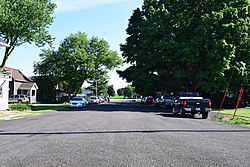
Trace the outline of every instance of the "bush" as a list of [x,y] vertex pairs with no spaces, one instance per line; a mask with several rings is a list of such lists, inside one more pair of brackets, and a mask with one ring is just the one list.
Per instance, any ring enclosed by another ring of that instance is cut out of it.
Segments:
[[11,110],[16,110],[21,111],[30,110],[31,108],[29,104],[15,103],[17,104],[11,104],[10,107]]

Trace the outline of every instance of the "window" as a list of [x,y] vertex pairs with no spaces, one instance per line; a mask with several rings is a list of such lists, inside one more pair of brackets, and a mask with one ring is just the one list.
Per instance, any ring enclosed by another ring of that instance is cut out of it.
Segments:
[[17,91],[17,94],[22,94],[21,90],[19,88]]
[[32,96],[35,96],[35,90],[32,90]]

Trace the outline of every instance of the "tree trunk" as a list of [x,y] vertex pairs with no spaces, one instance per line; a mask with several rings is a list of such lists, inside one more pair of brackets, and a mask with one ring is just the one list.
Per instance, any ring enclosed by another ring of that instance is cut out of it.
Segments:
[[6,47],[6,48],[3,60],[1,65],[0,68],[3,68],[5,65],[9,56],[14,49],[14,47]]

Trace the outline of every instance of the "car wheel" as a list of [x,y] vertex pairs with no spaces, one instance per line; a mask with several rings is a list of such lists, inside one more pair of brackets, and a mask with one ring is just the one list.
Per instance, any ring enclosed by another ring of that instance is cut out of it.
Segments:
[[173,107],[172,110],[173,115],[177,116],[178,115],[178,111],[177,113],[175,107]]
[[208,112],[204,112],[203,114],[202,112],[202,119],[207,119],[208,117]]

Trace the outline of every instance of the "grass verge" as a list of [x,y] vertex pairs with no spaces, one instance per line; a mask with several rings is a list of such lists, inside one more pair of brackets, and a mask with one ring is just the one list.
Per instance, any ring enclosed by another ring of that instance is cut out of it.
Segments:
[[236,124],[241,126],[244,127],[250,128],[250,108],[248,107],[244,108],[239,108],[236,112],[235,118],[233,120],[233,115],[235,111],[235,109],[222,109],[219,113],[217,119],[218,117],[218,121],[227,123],[232,124]]
[[[247,108],[241,108],[237,109],[236,114],[236,116],[241,117],[249,117],[250,119],[250,107],[245,107]],[[223,109],[219,112],[221,113],[229,115],[233,115],[235,110],[236,109]]]
[[45,113],[59,111],[67,108],[67,104],[32,104],[31,107],[31,111],[35,113]]
[[54,112],[65,109],[67,108],[67,104],[10,104],[9,107],[11,109],[10,114],[4,115],[1,117],[0,118],[0,122],[2,122],[6,120],[12,119],[16,119],[33,116],[34,115],[44,114],[47,113]]
[[111,96],[110,99],[124,99],[125,97],[124,96],[120,96],[116,95],[117,96]]

